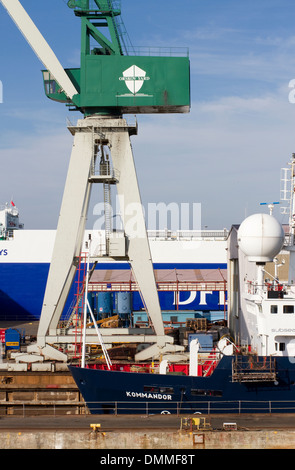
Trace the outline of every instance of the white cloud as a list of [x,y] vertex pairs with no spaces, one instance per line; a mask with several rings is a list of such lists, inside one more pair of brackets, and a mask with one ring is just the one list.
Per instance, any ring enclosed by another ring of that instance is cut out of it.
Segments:
[[201,202],[203,223],[213,228],[222,228],[241,221],[245,215],[245,211],[254,212],[261,209],[259,203],[265,200],[278,201],[280,184],[280,168],[284,167],[294,149],[293,145],[295,106],[288,102],[288,88],[281,88],[276,94],[247,98],[229,96],[210,102],[193,103],[192,111],[189,116],[169,116],[164,119],[148,118],[145,123],[139,125],[140,132],[135,145],[135,155],[144,202],[156,201]]

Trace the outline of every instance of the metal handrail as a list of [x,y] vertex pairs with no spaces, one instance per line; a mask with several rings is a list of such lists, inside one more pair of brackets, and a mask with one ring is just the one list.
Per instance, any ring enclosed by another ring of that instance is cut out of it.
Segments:
[[132,48],[126,47],[126,51],[128,55],[144,56],[177,57],[189,57],[189,47],[172,47],[138,46],[132,46]]
[[[276,400],[271,401],[267,400],[263,401],[254,400],[216,401],[191,401],[187,403],[179,401],[175,401],[163,402],[163,410],[159,411],[159,404],[148,402],[139,401],[127,402],[122,401],[92,402],[87,402],[86,405],[91,408],[92,412],[101,410],[101,406],[104,405],[109,412],[113,411],[115,415],[120,414],[133,414],[135,409],[137,413],[153,414],[158,413],[164,414],[165,412],[178,415],[183,413],[198,414],[208,414],[217,413],[221,414],[234,413],[238,414],[245,413],[254,413],[261,412],[266,413],[295,412],[295,400]],[[139,405],[134,408],[134,404]],[[93,407],[89,405],[98,405]]]
[[[99,414],[104,414],[102,405],[106,406],[106,411],[115,415],[128,415],[136,413],[151,415],[156,413],[161,414],[176,414],[177,416],[183,414],[219,414],[268,413],[272,414],[286,412],[291,413],[295,413],[295,400],[251,401],[252,400],[220,401],[214,401],[191,402],[177,401],[163,402],[162,410],[155,403],[140,401],[127,402],[121,401],[100,401],[84,403],[84,401],[70,402],[47,402],[43,404],[36,401],[26,401],[0,402],[0,409],[4,407],[15,408],[19,417],[20,415],[19,411],[21,408],[23,417],[37,413],[41,417],[43,409],[46,415],[50,416],[50,409],[53,416],[66,414],[67,416],[71,407],[73,410],[73,415],[89,415],[94,413]],[[10,416],[16,416],[12,412]],[[134,405],[137,405],[134,410]],[[91,407],[92,413],[90,412]]]
[[149,238],[177,239],[208,239],[206,238],[215,239],[221,239],[226,240],[228,236],[228,232],[226,229],[222,230],[177,230],[175,231],[166,229],[162,229],[156,230],[148,229],[147,231]]
[[[178,415],[183,414],[236,414],[249,413],[253,414],[258,413],[283,413],[281,412],[295,413],[295,400],[252,401],[243,400],[229,401],[198,401],[186,403],[183,401],[175,401],[163,402],[162,411],[157,404],[149,402],[139,401],[128,402],[126,401],[106,401],[86,402],[82,401],[69,403],[67,402],[46,402],[42,407],[42,403],[34,401],[24,402],[20,401],[6,402],[0,402],[0,409],[5,407],[22,409],[22,416],[24,417],[32,414],[32,408],[40,417],[43,409],[48,416],[51,409],[52,413],[55,417],[55,415],[69,414],[69,408],[78,409],[73,414],[77,415],[104,414],[102,407],[103,405],[107,412],[116,415],[128,415],[138,413],[149,415],[157,413],[160,414],[174,414]],[[12,412],[11,416],[16,416]],[[137,405],[135,409],[133,405]]]

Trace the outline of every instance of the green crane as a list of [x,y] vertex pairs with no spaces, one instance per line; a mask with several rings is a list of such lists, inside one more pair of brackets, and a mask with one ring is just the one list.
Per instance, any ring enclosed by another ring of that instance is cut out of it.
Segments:
[[95,114],[104,114],[119,115],[125,113],[155,113],[188,112],[190,104],[189,69],[189,60],[187,51],[182,51],[185,57],[135,55],[134,50],[128,50],[127,41],[128,36],[121,18],[120,2],[108,0],[69,0],[68,6],[73,9],[75,14],[81,20],[81,59],[80,68],[64,69],[78,92],[70,100],[66,95],[59,84],[47,70],[43,71],[45,90],[47,97],[57,101],[67,103],[74,110],[80,110],[85,116]]
[[[48,44],[18,0],[0,0],[24,36],[44,65],[43,76],[46,95],[51,99],[67,104],[70,109],[80,111],[84,117],[74,126],[68,126],[74,138],[73,147],[66,180],[39,326],[36,346],[30,349],[33,354],[41,354],[56,360],[67,361],[67,356],[49,345],[75,342],[75,333],[69,329],[61,336],[59,330],[59,321],[77,270],[77,260],[81,252],[92,184],[100,181],[107,185],[115,184],[120,201],[121,216],[124,227],[124,236],[120,238],[108,228],[107,256],[113,259],[125,259],[129,261],[147,310],[155,334],[146,336],[146,341],[154,344],[140,353],[140,359],[178,350],[171,337],[165,336],[150,250],[130,140],[130,135],[137,134],[137,125],[130,126],[122,116],[125,113],[179,113],[188,112],[190,108],[189,55],[136,55],[134,51],[127,51],[126,34],[120,14],[119,2],[108,0],[69,0],[68,5],[81,22],[81,59],[79,68],[64,69]],[[103,155],[103,146],[107,147],[111,154],[112,165],[118,176],[100,173],[99,178],[93,172],[100,147]],[[125,335],[114,332],[106,338],[106,342],[143,341],[142,335],[130,335],[126,328]],[[87,332],[88,342],[94,342],[93,329]],[[136,232],[133,228],[136,221]]]

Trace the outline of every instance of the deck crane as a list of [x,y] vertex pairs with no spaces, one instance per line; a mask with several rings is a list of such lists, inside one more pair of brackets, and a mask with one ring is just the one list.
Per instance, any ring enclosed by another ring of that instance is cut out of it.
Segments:
[[[126,51],[121,19],[120,2],[113,0],[69,0],[67,4],[81,22],[81,60],[79,68],[64,69],[46,41],[21,4],[19,0],[0,0],[13,20],[45,67],[43,74],[45,92],[48,98],[66,104],[70,109],[80,111],[83,116],[76,124],[68,127],[74,138],[58,223],[56,235],[37,336],[37,343],[30,350],[48,358],[66,360],[64,355],[49,345],[74,342],[74,334],[69,331],[62,335],[57,327],[77,269],[77,258],[81,252],[91,188],[95,180],[92,170],[99,146],[107,146],[111,153],[112,164],[119,176],[111,178],[123,206],[121,210],[124,227],[124,253],[114,254],[109,250],[108,256],[114,259],[128,259],[145,303],[155,334],[149,337],[149,342],[154,344],[151,356],[157,348],[163,348],[173,342],[172,338],[165,336],[151,256],[129,136],[137,134],[137,125],[129,126],[122,114],[157,113],[184,113],[190,110],[189,63],[188,53],[160,56],[135,55]],[[130,228],[129,219],[135,215],[129,215],[128,209],[131,205],[136,206],[136,233]],[[118,341],[128,340],[122,331]],[[129,334],[129,341],[134,341]]]

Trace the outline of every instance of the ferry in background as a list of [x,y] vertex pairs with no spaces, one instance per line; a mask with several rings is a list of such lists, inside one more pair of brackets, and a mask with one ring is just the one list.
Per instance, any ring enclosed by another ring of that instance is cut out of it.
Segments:
[[[228,231],[224,230],[183,231],[173,232],[168,230],[158,231],[148,231],[149,239],[159,293],[159,298],[164,320],[176,323],[185,322],[187,318],[203,316],[212,322],[225,318],[226,308],[227,254],[226,250]],[[19,212],[13,201],[0,209],[0,321],[39,321],[56,231],[52,230],[26,230],[20,221]],[[128,306],[134,322],[146,322],[147,318],[140,295],[135,286],[130,289],[131,275],[129,262],[120,261],[107,261],[102,257],[95,269],[90,296],[92,306],[97,318],[117,313],[118,305],[118,292],[114,287],[120,284],[120,290],[128,293]],[[88,240],[90,233],[94,244],[103,254],[105,237],[103,231],[86,230],[84,241]],[[71,290],[61,319],[67,317],[74,299],[77,282],[76,277]]]

